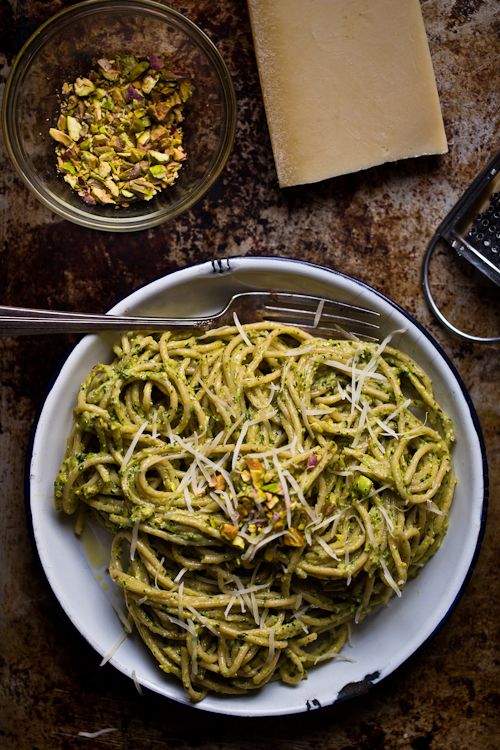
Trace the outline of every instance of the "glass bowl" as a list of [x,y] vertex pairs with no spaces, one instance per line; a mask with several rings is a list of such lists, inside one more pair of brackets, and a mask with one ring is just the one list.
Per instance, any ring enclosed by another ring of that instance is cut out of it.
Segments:
[[[15,60],[5,89],[2,118],[6,144],[16,169],[26,185],[44,205],[64,218],[90,228],[117,232],[142,230],[161,224],[193,206],[217,179],[227,160],[233,143],[236,121],[236,98],[228,69],[215,46],[198,27],[178,12],[150,0],[89,0],[68,8],[54,16],[37,30],[24,46]],[[174,185],[158,193],[152,200],[133,203],[126,207],[86,204],[57,171],[55,144],[48,129],[55,126],[59,110],[58,94],[64,83],[89,74],[93,60],[114,54],[153,54],[173,63],[173,69],[187,71],[193,94],[185,106],[184,142],[187,158]]]

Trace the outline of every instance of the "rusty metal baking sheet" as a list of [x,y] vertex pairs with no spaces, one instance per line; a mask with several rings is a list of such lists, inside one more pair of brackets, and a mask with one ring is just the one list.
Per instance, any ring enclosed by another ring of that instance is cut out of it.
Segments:
[[[57,364],[72,341],[71,337],[0,339],[1,404],[0,435],[0,481],[2,510],[0,528],[0,747],[4,750],[63,750],[82,747],[86,741],[77,732],[118,728],[94,741],[92,747],[224,750],[272,749],[307,750],[495,750],[499,747],[500,675],[500,579],[497,573],[500,538],[500,346],[476,346],[452,337],[431,317],[422,295],[420,273],[426,246],[441,220],[500,145],[500,6],[497,0],[421,0],[450,150],[448,154],[398,162],[308,186],[279,190],[261,94],[245,0],[172,0],[168,4],[198,24],[218,46],[233,76],[239,109],[235,146],[221,178],[196,207],[170,222],[149,231],[117,236],[76,227],[51,213],[29,193],[15,171],[0,140],[0,304],[100,312],[139,285],[183,265],[238,255],[274,255],[305,260],[343,271],[383,291],[418,319],[434,336],[453,361],[470,392],[482,426],[488,455],[491,487],[489,518],[481,553],[464,596],[439,634],[393,675],[348,703],[289,718],[253,721],[203,715],[150,694],[140,698],[132,683],[109,666],[99,670],[99,657],[61,617],[36,562],[27,531],[23,497],[24,463],[32,421]],[[431,277],[434,293],[450,320],[480,335],[498,335],[500,328],[499,288],[445,247],[433,259]],[[0,0],[0,71],[1,91],[15,55],[38,26],[59,10],[72,4],[63,0]]]

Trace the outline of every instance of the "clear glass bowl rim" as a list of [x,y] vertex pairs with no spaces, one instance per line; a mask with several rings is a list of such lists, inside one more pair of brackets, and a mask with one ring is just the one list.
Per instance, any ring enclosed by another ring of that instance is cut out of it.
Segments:
[[[2,106],[2,125],[7,150],[17,172],[30,191],[48,208],[63,218],[80,225],[99,230],[118,232],[136,231],[151,228],[175,217],[198,202],[219,176],[226,163],[232,148],[236,127],[237,108],[235,91],[228,68],[216,47],[206,34],[193,22],[181,13],[152,0],[87,0],[64,9],[51,17],[36,30],[23,46],[13,62],[5,88]],[[16,118],[18,111],[17,102],[19,91],[25,72],[37,54],[54,34],[77,20],[112,11],[134,11],[158,17],[173,25],[191,39],[207,58],[218,81],[226,118],[216,159],[211,168],[193,190],[169,206],[142,216],[112,218],[89,213],[69,205],[46,189],[36,172],[24,158]]]

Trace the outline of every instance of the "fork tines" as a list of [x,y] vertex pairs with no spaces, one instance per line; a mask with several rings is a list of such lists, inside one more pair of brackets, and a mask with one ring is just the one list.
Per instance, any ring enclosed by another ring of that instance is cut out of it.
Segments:
[[[364,307],[349,303],[314,296],[280,292],[271,294],[269,302],[262,301],[263,316],[266,320],[283,322],[292,325],[296,325],[320,336],[354,336],[375,340],[379,325],[372,321],[374,316],[379,318],[379,313]],[[372,320],[366,319],[372,315]]]

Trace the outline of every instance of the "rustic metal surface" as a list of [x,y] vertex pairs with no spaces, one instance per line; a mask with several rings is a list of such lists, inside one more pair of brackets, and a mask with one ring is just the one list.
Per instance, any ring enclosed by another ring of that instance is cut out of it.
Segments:
[[[454,361],[472,396],[482,426],[488,454],[491,486],[489,517],[481,553],[465,594],[440,632],[392,676],[351,702],[282,720],[236,720],[199,713],[150,694],[140,698],[131,682],[109,666],[98,669],[99,657],[61,617],[35,561],[27,532],[23,496],[24,463],[31,425],[51,376],[71,340],[62,336],[0,340],[1,405],[0,440],[0,747],[4,750],[70,750],[91,743],[93,747],[225,750],[284,748],[307,750],[461,750],[467,748],[495,750],[500,746],[499,600],[498,556],[500,548],[500,346],[474,346],[451,337],[430,316],[421,293],[420,272],[423,254],[434,229],[500,144],[500,7],[497,0],[421,0],[450,147],[449,155],[408,160],[310,186],[282,190],[278,188],[259,85],[245,0],[171,0],[168,5],[188,15],[217,43],[233,75],[239,104],[239,119],[235,146],[223,176],[199,205],[179,218],[148,232],[125,235],[101,234],[65,223],[36,201],[19,180],[0,142],[0,303],[99,312],[143,282],[186,264],[237,254],[270,255],[304,259],[347,272],[388,294],[427,327]],[[454,322],[485,336],[500,332],[499,289],[448,250],[441,251],[432,263],[433,287],[437,298]],[[61,0],[0,0],[0,75],[4,81],[13,58],[37,26],[69,3]],[[120,730],[93,741],[78,737],[79,730],[93,731],[113,726]]]

